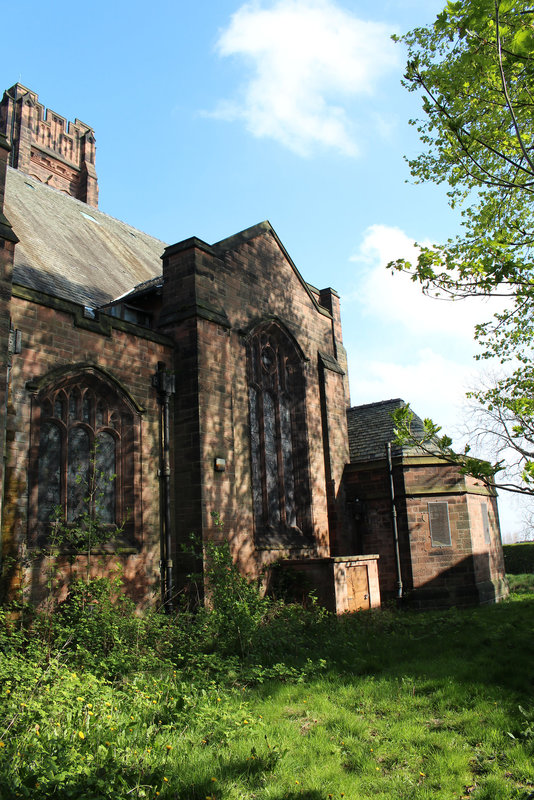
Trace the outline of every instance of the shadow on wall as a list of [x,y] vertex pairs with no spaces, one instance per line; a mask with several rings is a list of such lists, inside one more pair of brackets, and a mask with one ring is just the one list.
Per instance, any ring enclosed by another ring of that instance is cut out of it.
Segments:
[[420,609],[427,608],[446,608],[454,606],[466,606],[490,604],[498,602],[508,596],[509,590],[507,581],[505,577],[492,577],[491,561],[488,553],[470,555],[454,565],[445,569],[435,578],[419,585],[406,593],[404,597],[404,602],[407,606]]
[[46,556],[29,551],[27,561],[22,570],[18,583],[24,599],[37,606],[46,603],[51,591],[56,601],[61,601],[66,598],[70,584],[77,579],[120,578],[124,594],[133,600],[139,608],[153,605],[158,600],[159,586],[154,584],[153,577],[155,573],[153,561],[154,555],[146,551],[129,555],[108,554],[101,551],[93,553],[88,561],[87,555],[75,555]]

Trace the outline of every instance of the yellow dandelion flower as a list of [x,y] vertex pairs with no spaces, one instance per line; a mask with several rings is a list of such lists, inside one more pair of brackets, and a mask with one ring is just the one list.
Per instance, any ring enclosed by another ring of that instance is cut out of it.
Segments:
[[81,702],[84,701],[84,698],[80,696],[79,695],[76,699]]
[[219,697],[217,697],[217,702],[221,702],[221,698]]
[[5,743],[2,741],[0,741],[0,748],[1,748],[5,747]]
[[163,781],[166,782],[168,782],[168,779],[165,777],[163,777]]
[[78,731],[78,735],[81,740],[85,739],[85,733],[84,735],[83,731]]
[[93,704],[92,703],[88,703],[87,706],[87,708],[91,709],[93,706]]
[[211,779],[212,782],[215,782],[216,780],[215,776],[214,778],[213,776]]
[[172,746],[168,744],[166,746],[167,751],[170,751],[172,748]]
[[243,720],[243,724],[246,724],[244,725],[248,724],[248,720]]

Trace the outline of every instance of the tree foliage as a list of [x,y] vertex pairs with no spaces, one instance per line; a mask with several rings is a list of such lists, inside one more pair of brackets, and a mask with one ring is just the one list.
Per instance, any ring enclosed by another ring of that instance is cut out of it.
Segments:
[[[480,358],[496,358],[502,363],[508,362],[506,376],[496,381],[495,385],[470,394],[480,403],[483,414],[493,420],[500,444],[513,448],[519,460],[520,490],[534,491],[534,371],[532,353],[534,338],[534,4],[523,0],[468,0],[448,3],[432,25],[414,30],[399,39],[407,46],[408,60],[403,84],[411,92],[421,92],[424,118],[410,121],[416,127],[425,149],[408,163],[415,181],[446,184],[450,205],[461,209],[462,224],[460,234],[439,245],[421,248],[416,265],[400,260],[390,266],[410,272],[428,295],[455,298],[484,295],[504,296],[503,310],[475,326],[475,335],[481,345]],[[501,461],[494,465],[496,471],[502,467]]]

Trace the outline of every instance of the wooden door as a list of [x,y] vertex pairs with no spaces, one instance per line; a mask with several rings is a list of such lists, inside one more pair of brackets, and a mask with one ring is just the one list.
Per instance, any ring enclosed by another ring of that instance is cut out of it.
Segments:
[[352,612],[370,608],[369,584],[367,564],[359,565],[347,566],[346,570],[347,586],[347,598],[348,604],[347,611]]

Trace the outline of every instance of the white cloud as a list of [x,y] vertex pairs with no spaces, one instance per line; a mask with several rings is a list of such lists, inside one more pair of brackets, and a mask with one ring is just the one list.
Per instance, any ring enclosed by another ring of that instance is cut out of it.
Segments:
[[358,153],[353,122],[342,103],[352,97],[372,94],[379,79],[399,63],[399,55],[389,37],[393,31],[383,24],[359,19],[330,0],[279,0],[264,7],[258,2],[245,3],[232,17],[228,26],[221,34],[217,43],[218,52],[223,56],[235,56],[243,58],[249,75],[239,100],[221,102],[213,114],[219,118],[229,120],[243,120],[251,133],[258,137],[271,137],[300,155],[309,155],[316,145],[330,147],[352,157]]
[[495,299],[474,298],[452,301],[424,296],[420,283],[412,281],[409,275],[397,272],[393,274],[385,268],[389,262],[398,259],[404,259],[413,263],[417,261],[418,251],[413,240],[398,228],[376,224],[365,230],[362,243],[351,260],[358,265],[357,287],[350,299],[360,303],[366,316],[371,315],[399,323],[409,333],[430,336],[447,334],[448,339],[465,339],[469,344],[469,351],[474,352],[473,337],[475,322],[489,319],[498,308]]
[[472,359],[477,347],[473,338],[474,322],[489,318],[496,308],[485,300],[441,301],[425,296],[419,283],[414,283],[408,275],[385,269],[388,262],[402,258],[415,263],[418,253],[414,241],[399,228],[376,224],[366,229],[356,253],[350,260],[354,264],[353,289],[348,297],[343,299],[345,314],[352,305],[358,305],[360,323],[356,329],[349,325],[348,347],[353,403],[357,404],[401,397],[408,402],[420,416],[430,416],[452,436],[461,424],[466,391],[478,384],[482,365]]
[[357,404],[390,399],[400,397],[410,404],[414,411],[421,417],[430,417],[450,435],[457,433],[457,426],[460,421],[461,409],[465,401],[465,391],[472,381],[473,375],[473,364],[461,364],[430,347],[409,351],[406,363],[393,362],[385,359],[368,360],[363,353],[356,359],[350,358],[352,403]]

